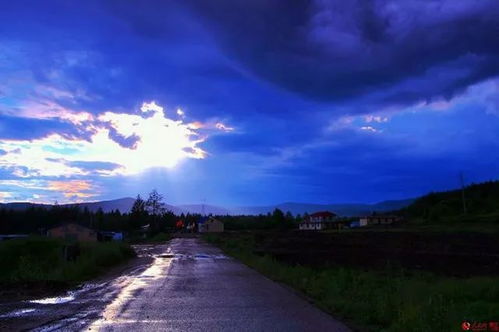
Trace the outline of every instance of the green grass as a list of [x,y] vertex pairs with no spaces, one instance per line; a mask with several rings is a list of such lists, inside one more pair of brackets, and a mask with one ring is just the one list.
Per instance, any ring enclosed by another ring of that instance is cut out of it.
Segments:
[[313,269],[308,267],[287,265],[268,256],[259,256],[252,253],[253,238],[248,236],[231,239],[210,234],[205,236],[206,240],[222,248],[227,254],[231,255],[270,278],[288,285],[299,290],[313,299],[318,306],[358,328],[375,331],[458,331],[462,320],[479,321],[497,320],[499,311],[499,277],[481,277],[458,279],[421,273],[410,273],[402,270],[370,271],[348,268],[331,268]]
[[49,281],[78,282],[95,277],[110,267],[121,263],[134,256],[134,252],[127,244],[115,242],[95,243],[80,243],[80,255],[73,261],[66,261],[63,256],[64,241],[40,237],[31,237],[26,239],[19,239],[0,242],[0,282],[7,283]]
[[499,234],[499,224],[495,224],[465,223],[455,222],[457,223],[436,224],[424,223],[417,221],[412,222],[400,226],[394,227],[364,227],[348,229],[335,230],[333,229],[322,231],[324,233],[355,233],[374,232],[372,233],[387,232],[393,233],[402,232],[447,233],[465,233],[467,232],[489,234]]
[[413,218],[400,227],[394,227],[393,230],[406,231],[440,232],[452,233],[453,232],[472,232],[476,233],[499,234],[499,215],[496,213],[490,213],[492,214],[459,216],[442,218],[438,222],[432,221],[422,218]]

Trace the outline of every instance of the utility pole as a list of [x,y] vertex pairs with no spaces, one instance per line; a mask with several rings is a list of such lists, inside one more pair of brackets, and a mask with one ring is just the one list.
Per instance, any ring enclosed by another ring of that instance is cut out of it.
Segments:
[[466,214],[467,212],[465,198],[465,192],[464,179],[463,174],[464,173],[460,172],[460,180],[461,186],[462,200],[463,210],[463,214]]

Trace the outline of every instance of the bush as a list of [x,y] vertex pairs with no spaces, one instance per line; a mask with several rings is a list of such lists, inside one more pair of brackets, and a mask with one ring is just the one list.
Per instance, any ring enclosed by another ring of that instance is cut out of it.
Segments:
[[121,263],[134,256],[134,250],[126,244],[117,242],[95,243],[81,243],[80,248],[80,255],[73,261],[66,261],[63,255],[64,241],[57,239],[53,239],[38,237],[32,237],[24,239],[19,239],[2,242],[0,244],[0,280],[2,282],[56,281],[77,282],[92,278],[111,266]]

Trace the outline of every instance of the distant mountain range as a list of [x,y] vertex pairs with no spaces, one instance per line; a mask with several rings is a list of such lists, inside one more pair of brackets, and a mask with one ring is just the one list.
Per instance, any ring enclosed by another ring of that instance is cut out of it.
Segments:
[[[405,207],[412,203],[415,199],[408,199],[404,200],[395,200],[385,201],[373,204],[313,204],[289,202],[275,205],[263,206],[247,206],[226,208],[217,206],[199,204],[177,205],[175,206],[166,204],[165,208],[177,214],[186,213],[192,213],[220,215],[235,215],[240,214],[253,215],[270,213],[277,208],[285,212],[289,211],[293,214],[311,213],[325,210],[332,211],[341,216],[352,216],[369,214],[373,212],[383,212],[397,210]],[[127,197],[113,200],[60,205],[63,206],[78,206],[83,209],[85,207],[94,212],[101,208],[104,212],[108,212],[118,210],[123,213],[129,212],[135,200],[134,198]],[[1,203],[0,207],[18,210],[23,210],[33,206],[49,207],[53,206],[46,204],[38,204],[22,202],[15,202],[13,203]]]
[[411,204],[415,199],[406,199],[404,200],[396,200],[384,201],[373,204],[358,204],[354,203],[338,204],[318,204],[298,203],[290,202],[269,206],[238,207],[232,210],[232,214],[265,214],[273,211],[276,207],[285,212],[289,211],[294,215],[308,213],[312,213],[325,210],[334,212],[339,215],[344,216],[353,216],[369,214],[373,212],[383,212],[397,210],[405,207]]

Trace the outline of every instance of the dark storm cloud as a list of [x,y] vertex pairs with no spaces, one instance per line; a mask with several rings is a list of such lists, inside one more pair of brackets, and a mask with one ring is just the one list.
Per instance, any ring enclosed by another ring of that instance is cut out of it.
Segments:
[[[2,23],[0,41],[14,42],[12,47],[22,49],[14,55],[21,59],[29,54],[23,61],[24,69],[29,69],[37,83],[50,85],[71,93],[71,100],[58,100],[65,107],[78,107],[97,114],[108,108],[128,112],[139,107],[144,100],[155,100],[164,106],[192,106],[193,111],[205,116],[201,109],[213,110],[213,105],[222,99],[232,81],[241,79],[242,75],[228,63],[213,45],[210,39],[185,11],[180,9],[172,2],[167,3],[153,1],[132,3],[119,1],[89,1],[75,5],[60,1],[52,1],[48,4],[26,1],[7,3],[0,13]],[[9,48],[11,44],[6,42],[5,47]],[[204,108],[194,107],[202,104]]]
[[[495,1],[315,1],[228,1],[189,1],[190,5],[207,21],[206,25],[213,33],[226,52],[237,58],[241,64],[262,78],[284,88],[317,100],[337,100],[366,94],[390,87],[393,93],[380,99],[411,101],[451,95],[470,84],[499,73],[499,4]],[[403,87],[397,88],[397,84],[407,79],[424,76],[427,70],[450,66],[459,59],[458,67],[449,70],[466,69],[466,73],[435,85],[431,76],[424,79],[425,89],[419,92]]]
[[[442,141],[455,142],[455,148],[447,148],[440,152],[428,152],[424,147],[416,148],[411,144],[411,140],[387,140],[380,136],[354,132],[347,130],[332,135],[330,144],[324,143],[303,151],[290,159],[281,167],[268,169],[267,173],[270,178],[274,178],[275,186],[284,186],[279,183],[284,180],[302,188],[298,192],[307,194],[311,202],[320,201],[324,203],[339,202],[353,202],[357,201],[372,202],[379,201],[381,196],[387,199],[397,199],[420,196],[436,188],[447,189],[458,187],[459,173],[462,172],[466,175],[468,183],[485,181],[496,178],[499,165],[499,156],[494,155],[489,158],[483,158],[489,151],[498,150],[497,136],[490,142],[488,137],[481,137],[479,132],[470,133],[456,139],[452,133],[447,137],[441,137]],[[465,141],[473,142],[472,147],[463,148]],[[333,144],[340,141],[342,144]]]
[[114,127],[110,126],[109,127],[109,133],[108,135],[110,139],[117,143],[124,148],[135,149],[137,145],[140,140],[140,137],[134,134],[129,136],[125,136],[119,133]]
[[116,163],[111,162],[95,161],[71,161],[61,158],[44,158],[48,161],[57,163],[61,163],[71,167],[75,167],[83,170],[92,171],[113,171],[123,166]]
[[45,137],[51,134],[59,134],[64,137],[71,138],[76,137],[84,139],[88,139],[91,133],[82,131],[69,122],[61,121],[57,119],[37,119],[14,117],[0,114],[0,139],[31,140]]
[[72,101],[60,101],[63,106],[77,106],[96,113],[111,108],[127,112],[139,106],[141,101],[153,99],[168,106],[181,105],[192,109],[193,115],[202,117],[213,116],[217,108],[240,109],[238,116],[245,116],[250,112],[285,113],[282,108],[266,106],[254,101],[276,98],[255,91],[253,78],[268,81],[284,89],[317,101],[359,102],[363,107],[335,108],[334,113],[368,112],[378,104],[398,104],[439,97],[447,98],[471,84],[499,73],[499,6],[495,0],[473,1],[291,1],[192,1],[181,2],[147,1],[134,3],[119,1],[94,2],[90,1],[74,6],[62,1],[52,1],[49,6],[33,2],[9,2],[0,15],[3,23],[2,38],[29,42],[29,66],[38,82],[53,84],[74,93]]
[[[4,1],[0,7],[0,112],[10,115],[0,115],[0,139],[37,139],[56,132],[64,137],[89,139],[95,130],[108,129],[110,138],[123,147],[132,148],[138,143],[138,136],[121,136],[110,123],[97,120],[69,121],[57,112],[88,112],[94,115],[106,112],[138,114],[142,102],[154,101],[163,106],[168,117],[177,120],[176,107],[185,111],[184,122],[221,123],[235,130],[225,132],[206,127],[201,145],[208,155],[205,160],[188,160],[175,170],[151,169],[149,180],[125,181],[130,177],[100,176],[120,165],[102,162],[51,160],[88,171],[82,178],[106,184],[107,199],[146,191],[159,184],[183,201],[203,199],[201,195],[225,202],[236,200],[246,203],[292,200],[329,203],[344,201],[374,201],[386,198],[403,198],[455,186],[456,172],[463,170],[477,181],[496,177],[499,161],[494,153],[498,148],[497,94],[499,82],[493,79],[474,84],[499,74],[499,6],[496,0],[359,1],[243,0],[125,1],[116,0],[69,2],[65,0],[35,1]],[[31,175],[27,167],[0,168],[0,179]],[[467,91],[437,108],[417,101],[452,97],[468,87]],[[45,146],[42,151],[63,155],[74,153],[69,147]],[[376,112],[387,121],[369,122],[362,115]],[[45,120],[18,117],[24,114],[41,117],[62,116]],[[1,146],[7,153],[1,159],[12,157],[13,149]]]
[[226,151],[245,153],[251,153],[268,156],[274,154],[280,149],[309,141],[321,135],[321,123],[316,119],[310,116],[304,118],[297,122],[295,118],[272,118],[268,116],[262,116],[247,122],[239,123],[236,131],[229,134],[211,136],[202,146],[213,153],[218,153]]

